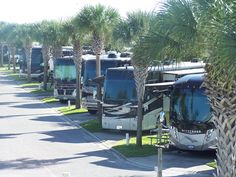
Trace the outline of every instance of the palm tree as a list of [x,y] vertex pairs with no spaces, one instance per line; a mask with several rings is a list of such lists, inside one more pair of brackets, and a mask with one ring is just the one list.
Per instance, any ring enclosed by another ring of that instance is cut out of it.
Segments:
[[6,43],[2,42],[2,61],[3,59],[3,46],[6,45],[8,46],[9,52],[9,53],[11,57],[9,57],[8,65],[8,69],[10,69],[11,62],[13,65],[13,72],[16,72],[16,60],[15,56],[16,52],[16,48],[22,45],[20,40],[18,32],[19,32],[19,25],[15,24],[12,24],[8,23],[10,24],[4,24],[1,29],[0,32],[2,37],[1,38],[2,41],[6,41],[4,42]]
[[4,35],[5,31],[5,29],[4,31],[6,23],[2,22],[0,24],[0,37],[1,51],[0,66],[1,67],[3,67],[3,56],[4,58],[3,49],[6,41],[5,40],[5,33]]
[[[10,39],[9,37],[13,32],[15,28],[15,24],[6,23],[8,24],[3,24],[2,27],[1,32],[1,36],[2,40],[4,40],[5,41],[7,46],[8,46],[8,49],[11,48],[10,52],[14,51],[12,50],[13,48],[13,43]],[[8,70],[10,70],[11,58],[9,53],[8,66]]]
[[64,30],[64,26],[63,25],[64,23],[60,21],[51,21],[51,27],[53,28],[54,34],[53,36],[52,34],[52,54],[53,58],[57,58],[62,57],[62,46],[67,44],[69,39],[69,35],[68,35],[67,31]]
[[[67,31],[64,30],[63,22],[61,21],[51,21],[50,23],[51,29],[48,29],[54,32],[50,35],[51,41],[51,52],[52,56],[51,60],[53,61],[54,59],[59,58],[63,56],[62,47],[64,45],[68,44],[69,36],[67,32]],[[48,74],[48,79],[52,78],[49,76],[53,73],[46,73]],[[49,67],[49,69],[53,69],[51,68]],[[53,82],[52,80],[50,81]],[[49,71],[51,72],[51,70]]]
[[136,87],[138,104],[137,115],[137,128],[136,145],[140,147],[141,145],[142,147],[142,130],[143,112],[143,103],[144,99],[145,85],[146,79],[148,75],[148,69],[151,65],[152,61],[148,54],[144,55],[143,52],[145,52],[141,49],[143,49],[142,43],[138,43],[133,47],[132,52],[133,50],[132,63],[132,64],[134,68],[134,76]]
[[4,47],[4,43],[2,41],[1,46],[1,54],[0,63],[0,67],[4,67],[3,66],[4,61],[3,63],[4,54],[4,50],[3,52]]
[[32,47],[32,43],[34,38],[33,34],[35,30],[34,25],[35,24],[22,24],[21,26],[20,24],[18,31],[19,39],[22,41],[24,50],[25,50],[27,65],[27,81],[30,82],[31,82],[31,59]]
[[69,33],[71,40],[71,41],[73,45],[73,49],[74,55],[73,57],[76,68],[76,105],[76,109],[80,109],[81,107],[81,75],[82,57],[82,46],[83,40],[86,35],[82,30],[78,24],[78,18],[77,20],[76,17],[70,20],[66,21],[64,25],[64,28],[68,35]]
[[126,19],[122,19],[118,22],[113,31],[113,38],[115,41],[119,41],[123,43],[125,46],[126,47],[132,47],[139,38],[141,36],[148,31],[149,28],[150,18],[152,14],[144,11],[134,11],[136,12],[128,13]]
[[46,90],[47,90],[48,74],[48,63],[51,55],[50,54],[50,49],[53,44],[55,44],[55,42],[57,38],[57,27],[56,22],[52,21],[43,21],[35,26],[37,26],[36,34],[35,32],[36,39],[42,44],[42,50],[44,65],[43,85],[43,89]]
[[207,74],[204,84],[208,90],[206,93],[209,98],[213,112],[213,120],[217,133],[217,172],[216,177],[227,177],[236,176],[235,163],[236,152],[235,151],[236,142],[235,138],[236,128],[235,108],[236,100],[235,96],[236,84],[236,60],[235,62],[236,40],[235,29],[236,23],[235,18],[236,10],[235,12],[236,6],[233,1],[218,1],[211,2],[207,1],[195,0],[193,2],[185,0],[172,0],[165,3],[162,10],[158,15],[161,20],[160,20],[151,32],[143,39],[145,44],[153,56],[161,54],[164,55],[170,54],[178,58],[196,55],[200,56],[207,56],[210,64],[206,66]]
[[[106,7],[99,4],[100,5],[92,6],[88,6],[83,8],[77,16],[76,18],[78,22],[80,27],[83,28],[92,34],[93,45],[92,46],[94,51],[96,55],[96,75],[97,77],[101,76],[101,69],[100,56],[104,47],[104,43],[106,38],[111,35],[113,27],[116,24],[119,17],[118,13],[115,9],[111,8],[106,8]],[[101,92],[101,88],[98,84],[97,90],[98,108],[98,117],[100,122],[101,122],[101,118],[102,110],[100,102],[102,98]]]
[[127,44],[126,47],[133,47],[132,65],[134,66],[134,74],[135,80],[138,99],[137,125],[137,130],[136,145],[138,146],[142,146],[142,131],[143,109],[143,102],[145,89],[144,85],[148,74],[148,69],[150,65],[151,67],[151,62],[150,57],[146,57],[149,55],[144,55],[145,52],[144,47],[140,39],[143,36],[149,31],[150,26],[149,26],[152,19],[152,14],[145,12],[139,11],[137,11],[132,13],[128,13],[127,18],[126,20],[121,20],[118,24],[113,33],[113,36],[115,40],[121,39],[120,40],[124,41],[122,42]]
[[19,34],[20,26],[16,24],[13,26],[12,27],[10,31],[9,29],[9,34],[7,38],[10,54],[10,56],[12,56],[13,71],[15,74],[16,70],[16,57],[15,59],[16,49],[18,48],[22,48],[22,44]]
[[[210,52],[208,58],[210,65],[206,68],[208,73],[206,77],[205,84],[208,90],[207,92],[213,111],[213,119],[217,132],[217,172],[216,177],[225,177],[236,176],[236,151],[235,153],[236,145],[236,126],[235,107],[236,103],[235,99],[236,81],[236,63],[235,59],[236,51],[236,40],[235,29],[236,23],[235,19],[236,9],[236,4],[232,1],[218,1],[214,3],[199,4],[205,9],[205,14],[207,14],[207,22],[203,20],[204,30],[204,35],[207,36],[206,46]],[[206,28],[209,32],[207,34]]]

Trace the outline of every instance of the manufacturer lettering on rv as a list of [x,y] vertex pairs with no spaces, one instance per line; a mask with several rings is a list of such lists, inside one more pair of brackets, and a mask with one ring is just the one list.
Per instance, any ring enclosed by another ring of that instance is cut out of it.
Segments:
[[201,134],[203,132],[200,130],[187,130],[181,129],[180,132],[190,134]]

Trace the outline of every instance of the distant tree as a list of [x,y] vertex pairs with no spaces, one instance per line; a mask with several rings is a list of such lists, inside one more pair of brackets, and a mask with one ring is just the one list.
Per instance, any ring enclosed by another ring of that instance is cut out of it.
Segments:
[[5,36],[5,30],[4,30],[6,25],[8,25],[4,22],[0,22],[0,38],[1,52],[0,50],[1,54],[0,63],[0,67],[3,67],[3,58],[4,56],[3,49],[6,43]]
[[68,31],[65,31],[63,24],[65,24],[61,21],[51,21],[51,28],[53,29],[54,33],[54,35],[52,35],[52,45],[51,43],[52,49],[52,54],[53,58],[57,58],[62,57],[62,47],[63,45],[67,45],[69,40],[69,35],[71,35],[66,32]]
[[[76,19],[78,20],[79,24],[80,27],[86,30],[92,34],[92,38],[93,44],[92,46],[94,51],[96,55],[96,75],[97,77],[101,76],[101,69],[100,56],[104,46],[105,39],[110,35],[111,35],[113,27],[117,22],[119,16],[118,12],[114,9],[109,7],[107,9],[106,7],[99,4],[100,5],[92,6],[87,6],[83,8],[77,16]],[[97,90],[97,98],[100,102],[102,98],[101,94],[101,89],[98,85]],[[102,109],[98,101],[98,115],[100,123],[101,123],[101,115]]]
[[25,50],[27,65],[27,81],[30,82],[31,82],[31,59],[32,47],[32,43],[34,39],[34,33],[35,31],[34,24],[22,24],[21,26],[20,24],[18,31],[19,39],[22,41],[24,50]]
[[152,14],[146,13],[148,12],[136,11],[138,12],[129,13],[127,18],[125,21],[121,21],[118,26],[113,33],[114,37],[118,39],[118,35],[120,37],[124,43],[127,43],[129,47],[132,47],[133,55],[131,59],[132,59],[132,64],[134,68],[134,75],[138,100],[137,121],[137,133],[136,142],[137,146],[142,146],[142,132],[143,110],[143,103],[145,88],[145,83],[148,73],[148,69],[151,65],[151,56],[150,58],[148,54],[143,55],[149,50],[144,50],[144,48],[141,41],[142,37],[142,36],[146,35],[149,30],[150,26],[150,23],[152,19]]
[[51,55],[50,53],[50,49],[54,41],[52,41],[56,38],[57,32],[56,34],[56,29],[54,26],[54,21],[43,21],[40,23],[36,24],[37,29],[35,35],[36,39],[42,44],[42,50],[44,67],[43,84],[43,89],[46,90],[47,90],[48,74],[48,63]]
[[124,47],[128,47],[129,48],[133,46],[137,40],[149,30],[149,26],[152,14],[144,11],[133,11],[135,12],[127,13],[127,18],[125,19],[120,19],[116,26],[114,27],[113,34],[113,39],[122,43],[123,43]]
[[69,20],[64,23],[64,29],[69,35],[73,48],[74,55],[73,57],[76,68],[76,109],[80,109],[81,107],[81,76],[82,58],[82,52],[83,54],[82,46],[84,39],[86,35],[85,33],[79,25],[80,23],[77,18],[78,16],[75,17]]

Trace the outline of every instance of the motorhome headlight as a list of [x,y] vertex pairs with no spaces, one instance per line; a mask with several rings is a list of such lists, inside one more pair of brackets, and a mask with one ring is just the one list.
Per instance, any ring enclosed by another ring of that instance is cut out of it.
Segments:
[[97,91],[95,90],[93,90],[93,99],[96,99]]
[[58,96],[58,94],[57,89],[54,89],[54,96]]
[[72,94],[73,97],[76,97],[76,89],[75,89]]
[[208,130],[207,129],[206,137],[206,141],[209,141],[212,135],[214,130],[212,129]]

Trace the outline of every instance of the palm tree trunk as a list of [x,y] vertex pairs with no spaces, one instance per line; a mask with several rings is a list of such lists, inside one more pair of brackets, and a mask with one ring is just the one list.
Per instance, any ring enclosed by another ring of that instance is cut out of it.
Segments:
[[141,99],[142,100],[138,100],[138,104],[137,117],[137,130],[136,141],[136,145],[140,147],[141,145],[142,147],[142,129],[143,113],[143,100]]
[[136,87],[138,102],[137,119],[137,130],[136,145],[138,146],[142,146],[142,130],[143,112],[143,103],[145,88],[145,83],[148,73],[148,67],[136,66],[134,62],[133,64],[134,68],[134,75],[135,79]]
[[16,49],[14,45],[11,45],[9,46],[10,50],[10,54],[12,57],[13,71],[15,74],[16,70],[16,58],[15,57]]
[[50,49],[48,45],[44,44],[43,44],[42,48],[43,58],[44,64],[44,68],[43,83],[43,89],[46,90],[47,90],[48,74],[48,62],[50,58]]
[[103,48],[103,41],[101,37],[95,34],[93,36],[93,49],[96,55],[96,77],[102,76],[101,75],[101,65],[100,58],[101,52]]
[[210,101],[211,106],[213,110],[213,121],[216,128],[217,138],[217,173],[213,175],[216,177],[231,177],[236,176],[236,119],[236,80],[229,90],[224,89],[225,83],[216,83],[207,76],[205,80],[204,85],[207,89],[206,93]]
[[27,81],[30,82],[31,82],[31,60],[32,46],[31,42],[26,42],[25,47],[24,45],[26,58],[27,64]]
[[[100,77],[101,75],[101,63],[100,58],[101,52],[103,48],[103,42],[102,37],[99,36],[95,34],[93,34],[93,50],[95,51],[96,57],[96,77]],[[97,101],[98,99],[97,103],[98,111],[97,113],[98,119],[101,125],[102,123],[102,103],[101,105],[102,99],[102,89],[100,84],[97,84]]]
[[82,46],[80,41],[74,41],[73,50],[74,48],[74,60],[76,68],[76,100],[75,98],[76,102],[76,109],[80,109],[81,107],[81,73],[82,57]]
[[2,42],[1,47],[1,54],[0,63],[0,67],[3,67],[3,55],[4,57],[3,53],[4,45]]
[[[9,51],[8,53],[8,70],[10,70],[11,66],[11,56]],[[8,48],[9,50],[9,45]]]
[[57,46],[53,46],[52,50],[52,54],[53,58],[58,58],[62,57],[63,53],[62,55],[62,47],[59,45],[55,45]]

